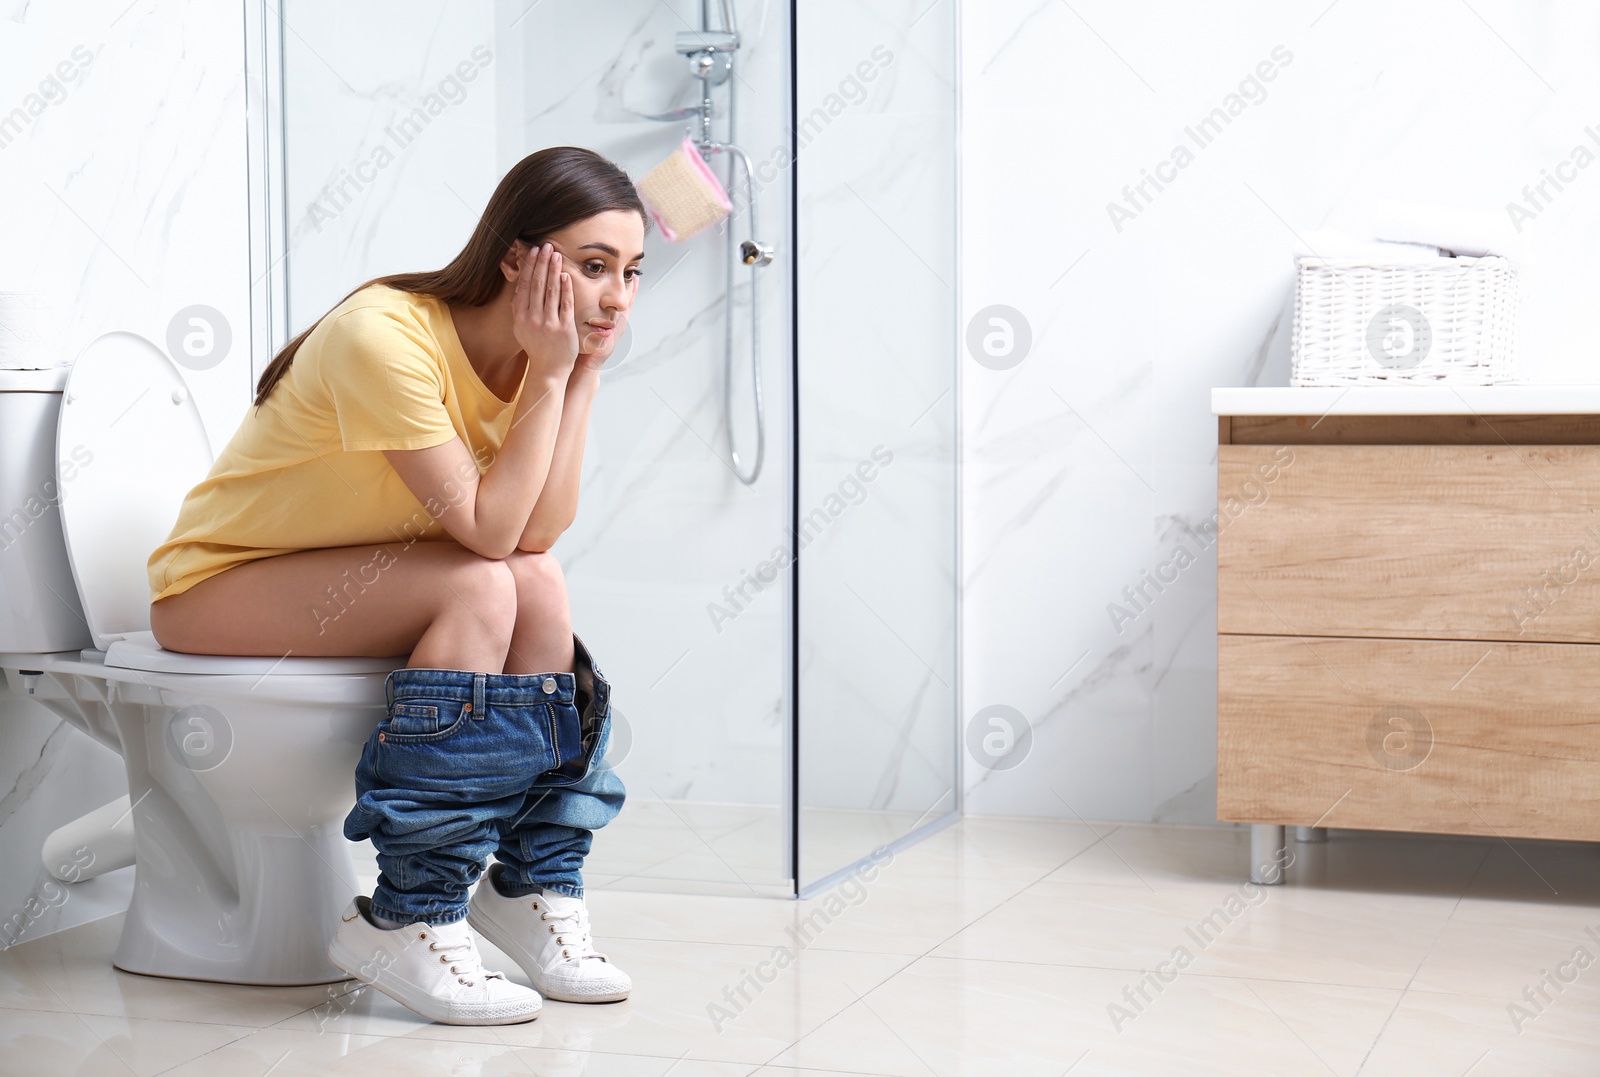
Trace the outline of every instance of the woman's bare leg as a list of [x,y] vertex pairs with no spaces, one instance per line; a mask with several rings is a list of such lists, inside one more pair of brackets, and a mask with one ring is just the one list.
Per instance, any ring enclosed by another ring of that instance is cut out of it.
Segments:
[[552,672],[574,672],[575,651],[569,601],[563,574],[554,556],[547,552],[533,553],[518,550],[505,559],[515,581],[517,614],[504,670],[507,675]]
[[229,655],[372,656],[410,655],[409,667],[503,672],[518,620],[518,582],[508,562],[485,558],[450,540],[308,550],[265,558],[239,565],[152,605],[151,628],[162,647],[180,652]]

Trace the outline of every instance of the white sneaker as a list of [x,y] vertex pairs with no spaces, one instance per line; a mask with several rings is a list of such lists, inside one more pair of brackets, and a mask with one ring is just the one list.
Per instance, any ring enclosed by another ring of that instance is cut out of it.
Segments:
[[484,969],[472,930],[465,920],[435,926],[419,921],[398,929],[383,930],[370,920],[370,896],[357,896],[344,911],[341,924],[329,946],[329,959],[338,967],[424,1017],[439,1023],[465,1025],[499,1025],[530,1021],[538,1016],[543,1003],[538,992],[506,979],[502,973]]
[[537,991],[546,997],[567,1002],[608,1002],[627,998],[631,990],[631,978],[613,965],[607,955],[594,949],[584,900],[542,889],[521,897],[505,897],[493,885],[503,865],[494,864],[478,884],[470,901],[468,920],[474,929],[521,965]]

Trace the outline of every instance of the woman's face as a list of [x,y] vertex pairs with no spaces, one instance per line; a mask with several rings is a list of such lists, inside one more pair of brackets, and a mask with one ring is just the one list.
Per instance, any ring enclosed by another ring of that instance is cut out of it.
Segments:
[[563,268],[571,276],[580,354],[609,357],[625,327],[632,302],[637,292],[643,249],[643,222],[638,213],[618,210],[602,213],[549,235],[547,239],[563,257]]

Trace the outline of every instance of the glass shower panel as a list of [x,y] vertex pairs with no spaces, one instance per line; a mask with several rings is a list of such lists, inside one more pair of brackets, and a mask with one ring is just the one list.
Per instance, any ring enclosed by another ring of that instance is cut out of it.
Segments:
[[[566,574],[575,627],[614,686],[615,727],[609,755],[628,788],[628,805],[596,839],[585,872],[590,886],[778,895],[791,893],[790,680],[792,602],[787,571],[765,582],[762,566],[788,539],[792,496],[790,187],[770,176],[756,191],[763,241],[778,246],[773,263],[757,272],[766,442],[763,472],[749,487],[731,469],[724,409],[726,228],[750,238],[741,182],[735,219],[676,244],[650,233],[638,299],[593,408],[576,522],[551,549]],[[289,318],[296,333],[359,284],[380,274],[441,266],[461,248],[499,177],[522,156],[546,146],[577,145],[595,149],[638,178],[678,147],[691,122],[642,119],[699,102],[700,84],[673,45],[676,33],[701,28],[699,1],[613,0],[598,19],[595,5],[372,0],[331,4],[286,0],[284,22]],[[712,91],[717,108],[711,137],[741,144],[756,162],[789,145],[789,11],[782,5],[738,3],[740,40],[733,77]],[[732,381],[734,434],[747,470],[756,450],[750,355],[753,274],[742,263],[735,268]],[[735,176],[728,155],[715,155],[711,166],[726,183]],[[737,130],[728,135],[726,105],[731,87]]]
[[798,6],[795,36],[799,211],[799,602],[799,882],[802,895],[824,886],[872,850],[948,821],[957,808],[956,193],[956,6],[953,0],[816,0]]

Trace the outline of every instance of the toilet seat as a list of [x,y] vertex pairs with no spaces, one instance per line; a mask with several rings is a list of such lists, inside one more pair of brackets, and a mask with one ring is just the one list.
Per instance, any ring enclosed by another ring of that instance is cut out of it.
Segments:
[[386,673],[405,665],[408,656],[384,657],[342,656],[335,657],[290,655],[286,657],[213,655],[169,651],[161,648],[152,631],[130,633],[112,642],[105,652],[104,662],[106,666],[140,671],[216,675],[295,676],[336,674]]

